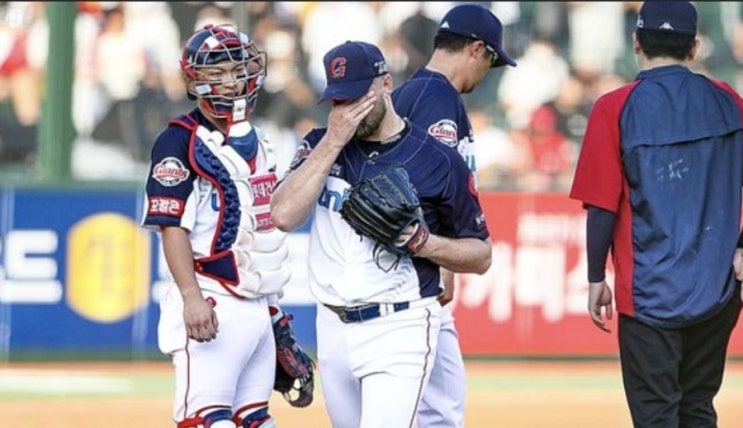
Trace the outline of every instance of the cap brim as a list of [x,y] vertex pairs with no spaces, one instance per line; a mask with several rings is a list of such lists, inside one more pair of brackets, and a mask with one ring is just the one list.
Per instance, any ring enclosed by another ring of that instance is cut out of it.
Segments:
[[322,93],[318,103],[329,100],[346,101],[361,98],[368,90],[370,88],[374,78],[368,79],[349,82],[335,83],[327,86]]
[[517,66],[516,62],[505,50],[501,49],[496,49],[499,57],[496,62],[493,68],[499,67],[507,65],[513,66]]
[[[495,64],[492,68],[494,68],[506,65],[516,66],[517,64],[515,60],[506,52],[501,48],[494,48],[498,53],[499,57]],[[447,33],[456,35],[472,39],[482,40],[486,43],[483,39],[474,34],[450,29],[448,28],[439,28],[437,31],[440,33]],[[497,46],[497,44],[488,43],[490,44],[488,45]]]

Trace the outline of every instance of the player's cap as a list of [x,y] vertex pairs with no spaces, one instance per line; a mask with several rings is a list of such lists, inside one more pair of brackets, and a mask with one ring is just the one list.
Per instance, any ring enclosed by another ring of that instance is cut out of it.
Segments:
[[691,2],[663,1],[644,1],[638,15],[636,25],[637,29],[657,31],[693,35],[697,33],[697,11]]
[[483,41],[489,49],[497,52],[498,57],[494,63],[493,67],[497,67],[507,65],[516,66],[516,62],[505,50],[502,45],[502,25],[499,19],[488,9],[479,5],[473,4],[463,4],[452,8],[444,17],[440,23],[438,31],[454,34]]
[[321,95],[319,102],[330,100],[354,100],[359,98],[367,92],[375,78],[389,73],[389,67],[381,51],[374,45],[359,41],[348,41],[333,48],[324,55],[324,62],[327,85]]

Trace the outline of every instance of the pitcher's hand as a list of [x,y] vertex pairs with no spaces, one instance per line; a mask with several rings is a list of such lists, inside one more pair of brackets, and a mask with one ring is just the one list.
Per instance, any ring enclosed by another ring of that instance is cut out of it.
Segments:
[[356,100],[344,102],[334,101],[328,119],[326,135],[331,138],[333,142],[344,145],[352,138],[361,122],[373,109],[376,98],[374,92],[370,90],[363,96]]

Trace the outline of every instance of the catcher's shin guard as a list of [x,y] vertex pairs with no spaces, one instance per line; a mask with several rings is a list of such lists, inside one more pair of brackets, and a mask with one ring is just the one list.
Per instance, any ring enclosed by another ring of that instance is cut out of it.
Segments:
[[[268,407],[262,407],[254,411],[248,407],[246,408],[251,410],[239,412],[232,418],[239,428],[276,428],[276,421],[268,413]],[[244,408],[240,410],[247,409]]]
[[222,408],[211,412],[203,416],[197,416],[184,420],[178,424],[178,428],[238,428],[236,424],[232,421],[231,412],[228,408]]

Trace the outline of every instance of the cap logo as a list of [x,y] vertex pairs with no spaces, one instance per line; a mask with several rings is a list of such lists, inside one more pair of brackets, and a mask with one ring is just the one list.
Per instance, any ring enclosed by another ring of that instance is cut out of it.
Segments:
[[682,1],[645,1],[642,5],[637,16],[636,28],[651,31],[659,31],[669,33],[675,33],[689,35],[695,35],[697,31],[697,12],[692,2]]
[[347,61],[345,57],[335,57],[330,63],[328,67],[328,71],[329,77],[337,79],[343,78],[345,76],[346,68],[345,66]]
[[441,24],[440,28],[444,28],[446,29],[450,28],[450,26],[448,22],[449,21],[445,21]]

